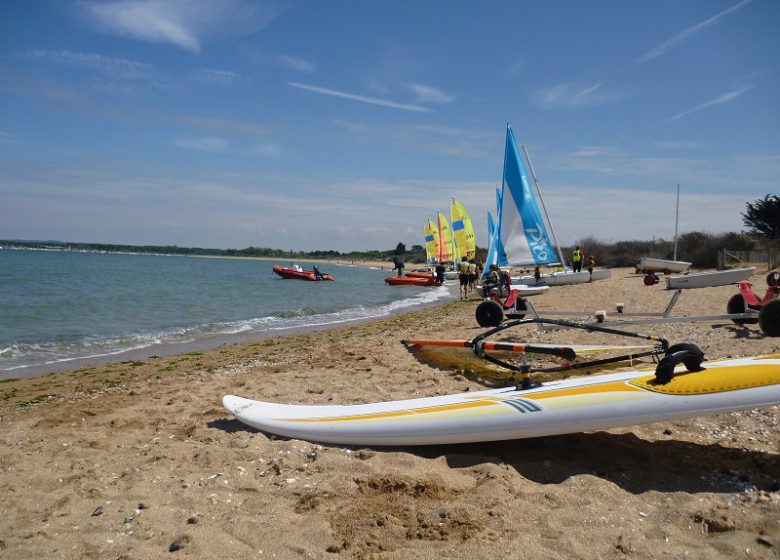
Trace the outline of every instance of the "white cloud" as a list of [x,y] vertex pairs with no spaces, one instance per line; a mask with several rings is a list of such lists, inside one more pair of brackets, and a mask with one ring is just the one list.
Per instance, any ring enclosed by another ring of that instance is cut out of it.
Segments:
[[260,5],[243,0],[114,0],[106,2],[84,1],[79,4],[84,16],[102,31],[143,41],[162,44],[171,44],[188,51],[199,52],[205,39],[221,36],[239,36],[255,32],[265,27],[284,10],[278,2],[267,2]]
[[29,50],[19,54],[25,58],[46,60],[58,64],[68,65],[101,72],[116,78],[131,79],[139,79],[151,77],[154,67],[148,64],[128,59],[109,57],[93,53],[74,52],[67,50],[56,51],[42,50]]
[[660,44],[638,58],[637,63],[643,63],[658,57],[682,43],[690,39],[703,30],[716,24],[720,19],[750,3],[753,0],[742,0],[741,2],[698,24],[687,29],[668,40]]
[[229,71],[203,68],[205,69],[195,69],[192,74],[195,80],[205,83],[210,83],[225,86],[229,86],[240,80],[240,76],[233,72]]
[[180,148],[213,153],[227,153],[230,149],[230,145],[228,141],[224,139],[216,137],[185,137],[174,140],[174,145]]
[[297,57],[286,55],[279,55],[278,59],[283,66],[304,73],[312,73],[315,69],[315,65],[308,61]]
[[281,147],[277,144],[271,143],[266,143],[264,144],[254,144],[250,146],[250,152],[251,154],[274,159],[281,157],[282,153]]
[[702,110],[735,100],[745,93],[753,89],[753,86],[746,86],[739,89],[731,91],[721,95],[716,98],[701,104],[693,108],[677,114],[666,120],[670,121],[674,121],[691,114]]
[[0,131],[0,144],[22,144],[25,142],[21,138],[13,134],[7,133]]
[[401,103],[389,100],[358,95],[325,88],[292,82],[288,82],[289,86],[307,91],[354,101],[408,111],[428,113],[433,112],[430,108],[414,105]]
[[407,88],[417,96],[417,101],[421,103],[449,103],[455,100],[454,96],[449,95],[434,87],[418,84],[410,84]]
[[536,106],[543,109],[570,108],[585,106],[596,106],[610,104],[621,100],[626,96],[626,92],[618,90],[609,90],[603,87],[604,81],[589,85],[585,85],[580,82],[563,83],[542,88],[533,95],[532,100]]

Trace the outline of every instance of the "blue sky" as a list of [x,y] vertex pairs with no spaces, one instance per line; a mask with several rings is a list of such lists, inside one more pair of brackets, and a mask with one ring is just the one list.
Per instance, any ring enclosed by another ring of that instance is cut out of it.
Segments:
[[299,250],[332,249],[342,251],[394,248],[397,243],[423,244],[423,224],[456,197],[470,210],[480,246],[487,244],[486,212],[495,206],[494,189],[501,181],[506,122],[530,153],[557,236],[566,245],[590,235],[604,241],[674,237],[676,187],[680,184],[680,231],[740,232],[746,203],[780,191],[780,3],[774,0],[596,1],[360,1],[140,0],[75,2],[32,0],[0,3],[0,238],[235,248],[254,246]]

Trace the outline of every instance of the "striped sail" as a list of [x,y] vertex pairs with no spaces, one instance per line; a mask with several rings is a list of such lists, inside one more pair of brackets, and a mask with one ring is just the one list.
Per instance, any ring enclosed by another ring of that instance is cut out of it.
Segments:
[[537,200],[530,186],[525,165],[519,153],[512,130],[508,125],[505,149],[504,174],[501,197],[501,206],[497,227],[500,240],[510,265],[515,266],[557,264],[558,260],[540,212]]
[[437,212],[438,234],[438,245],[437,258],[439,263],[450,262],[453,260],[453,245],[451,229],[448,220],[441,212]]
[[455,248],[456,260],[460,260],[464,256],[471,260],[475,255],[476,249],[474,231],[470,216],[461,202],[454,198],[450,208],[451,218],[451,227]]
[[426,262],[431,263],[436,262],[438,251],[438,228],[430,218],[424,228],[426,255]]

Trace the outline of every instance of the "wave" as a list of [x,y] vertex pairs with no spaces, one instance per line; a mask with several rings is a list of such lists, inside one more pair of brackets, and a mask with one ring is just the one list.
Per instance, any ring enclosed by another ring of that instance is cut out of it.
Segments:
[[117,336],[94,336],[65,341],[46,341],[34,343],[15,343],[0,348],[0,378],[6,377],[27,368],[48,366],[82,360],[108,360],[113,356],[127,352],[154,348],[164,345],[175,345],[205,342],[209,339],[235,335],[256,335],[260,337],[271,332],[275,335],[304,328],[325,328],[342,324],[379,318],[413,308],[428,305],[452,296],[451,291],[446,287],[437,287],[394,301],[373,306],[364,304],[340,310],[326,311],[309,306],[286,310],[270,315],[244,320],[208,323],[177,327],[155,331],[127,333]]

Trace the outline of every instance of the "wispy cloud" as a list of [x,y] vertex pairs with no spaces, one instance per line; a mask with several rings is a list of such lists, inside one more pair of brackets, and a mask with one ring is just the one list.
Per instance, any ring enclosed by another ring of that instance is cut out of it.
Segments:
[[277,144],[271,143],[267,143],[265,144],[254,144],[250,146],[249,151],[253,155],[276,159],[281,157],[282,153],[281,147]]
[[315,66],[313,63],[298,57],[286,55],[279,55],[277,58],[282,65],[288,68],[305,73],[311,73],[315,71]]
[[192,72],[194,79],[203,83],[208,83],[225,86],[230,86],[240,80],[240,75],[230,71],[201,68],[203,69],[197,69]]
[[408,111],[429,113],[434,111],[428,108],[416,105],[406,104],[384,99],[370,97],[348,93],[321,87],[292,82],[288,82],[289,86],[307,91],[354,101],[381,106],[389,108],[404,110]]
[[636,62],[643,63],[656,58],[686,41],[707,28],[715,25],[721,19],[727,15],[749,4],[752,0],[742,0],[741,2],[698,24],[687,29],[670,39],[665,41],[641,56]]
[[738,99],[743,94],[751,90],[755,86],[746,86],[739,89],[734,90],[721,95],[716,98],[701,104],[693,108],[677,114],[667,119],[667,121],[674,121],[699,111]]
[[56,64],[60,64],[98,71],[113,77],[127,79],[134,79],[149,78],[153,73],[154,67],[145,63],[121,58],[107,57],[99,54],[91,53],[75,52],[67,50],[54,51],[44,50],[29,50],[18,54],[26,58],[47,60]]
[[174,145],[180,148],[213,153],[227,153],[230,149],[230,145],[228,141],[224,139],[216,137],[187,137],[183,138],[174,139]]
[[102,31],[143,41],[162,44],[170,44],[192,52],[199,52],[204,40],[212,37],[227,36],[239,36],[255,32],[265,27],[283,11],[283,5],[279,2],[266,2],[261,5],[244,0],[114,0],[106,2],[84,1],[78,4],[85,18]]
[[406,87],[417,96],[417,101],[421,103],[449,103],[455,100],[455,97],[445,93],[435,87],[419,84],[411,84]]
[[573,82],[558,84],[540,89],[534,94],[532,100],[535,105],[542,109],[571,108],[585,106],[595,106],[609,104],[623,99],[627,94],[620,90],[607,90],[603,81],[591,85],[587,85],[580,82]]
[[13,134],[7,133],[0,131],[0,144],[22,144],[25,142],[21,138]]

